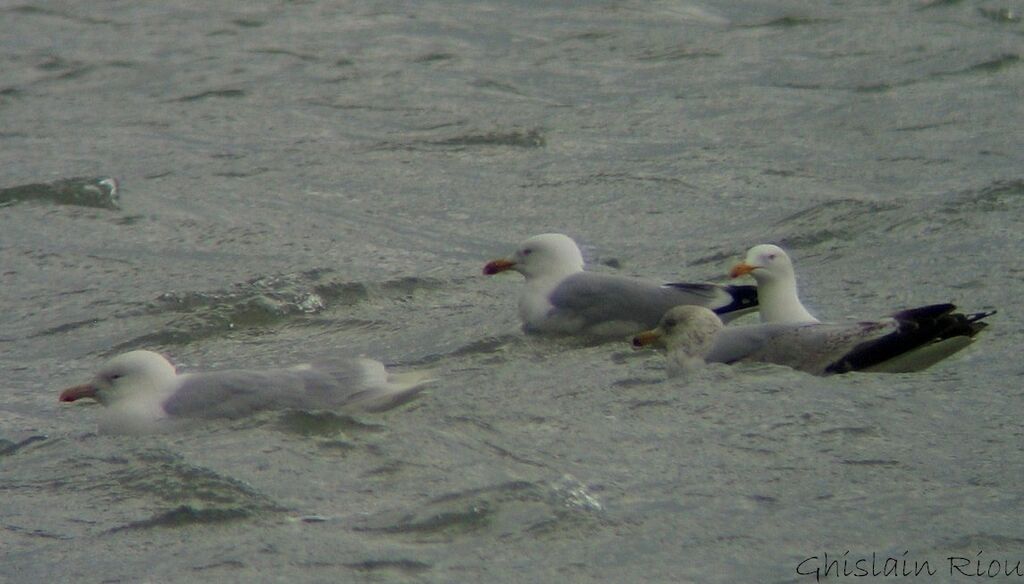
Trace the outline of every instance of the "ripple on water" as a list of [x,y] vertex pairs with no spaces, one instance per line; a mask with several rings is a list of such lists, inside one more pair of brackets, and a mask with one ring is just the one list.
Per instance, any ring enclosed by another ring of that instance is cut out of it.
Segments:
[[19,457],[18,463],[32,465],[36,471],[31,479],[3,481],[0,488],[11,511],[9,520],[18,521],[18,509],[41,496],[61,498],[65,503],[60,509],[51,509],[51,516],[34,518],[35,523],[50,526],[46,529],[67,538],[84,526],[90,531],[114,532],[127,529],[172,528],[256,518],[284,510],[277,503],[248,484],[210,469],[189,463],[180,456],[166,449],[149,447],[123,447],[115,455],[93,456],[82,451],[100,445],[90,443],[103,438],[88,435],[72,445],[68,439],[45,440]]
[[553,535],[587,526],[602,517],[603,506],[587,487],[570,475],[566,475],[559,480],[548,482],[511,481],[491,486],[445,494],[410,509],[388,511],[372,516],[353,529],[358,531],[395,537],[415,543],[448,543],[460,538],[487,531],[504,539],[532,538],[544,535]]
[[[342,279],[332,269],[315,269],[296,273],[261,276],[223,290],[207,291],[166,292],[142,307],[134,306],[108,319],[120,329],[136,318],[140,321],[139,329],[145,331],[112,346],[106,354],[115,354],[140,347],[165,347],[186,345],[193,342],[245,332],[254,335],[268,333],[284,326],[304,326],[326,328],[371,329],[381,325],[372,314],[367,319],[352,311],[353,307],[408,302],[420,295],[442,292],[450,285],[438,279],[408,277],[380,282],[353,282]],[[85,327],[103,326],[105,319],[92,318],[62,324],[50,328],[35,336],[58,336]],[[337,309],[345,309],[345,318],[316,318]]]

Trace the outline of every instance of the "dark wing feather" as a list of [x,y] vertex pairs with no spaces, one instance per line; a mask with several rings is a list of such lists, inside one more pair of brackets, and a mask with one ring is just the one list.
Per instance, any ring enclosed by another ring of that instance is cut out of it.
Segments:
[[973,337],[988,325],[981,320],[996,313],[994,311],[969,314],[954,313],[955,305],[946,303],[926,306],[902,311],[892,315],[898,324],[897,330],[881,338],[862,343],[841,358],[827,367],[826,373],[841,373],[866,369],[883,363],[889,360],[929,344],[957,337]]
[[708,283],[669,283],[664,286],[687,291],[707,298],[709,302],[708,307],[721,317],[728,321],[730,316],[734,317],[748,312],[757,307],[759,303],[757,287],[752,285],[720,285]]

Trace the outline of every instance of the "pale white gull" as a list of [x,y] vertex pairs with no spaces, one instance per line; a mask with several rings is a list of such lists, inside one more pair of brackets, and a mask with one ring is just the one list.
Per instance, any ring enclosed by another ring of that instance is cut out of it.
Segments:
[[758,286],[759,308],[761,323],[784,323],[819,322],[802,304],[798,295],[794,267],[787,253],[776,245],[762,244],[751,248],[747,253],[745,260],[732,268],[730,275],[734,278],[747,274],[753,276]]
[[602,337],[621,338],[654,326],[669,308],[682,304],[701,305],[713,310],[727,321],[757,308],[757,292],[754,286],[731,286],[708,283],[662,283],[619,275],[585,271],[583,257],[575,241],[563,234],[550,233],[533,236],[522,242],[511,256],[487,262],[483,274],[492,275],[511,270],[524,275],[526,282],[519,300],[519,313],[525,333],[574,334]]
[[150,351],[132,351],[110,359],[88,383],[68,388],[61,392],[59,401],[68,402],[90,397],[106,406],[100,418],[100,431],[117,433],[142,433],[168,429],[183,420],[201,418],[237,418],[265,410],[329,410],[382,411],[410,401],[429,380],[425,374],[414,372],[396,375],[388,374],[382,363],[369,359],[352,359],[324,366],[302,365],[288,368],[261,370],[229,370],[201,373],[178,374],[172,364],[161,355]]

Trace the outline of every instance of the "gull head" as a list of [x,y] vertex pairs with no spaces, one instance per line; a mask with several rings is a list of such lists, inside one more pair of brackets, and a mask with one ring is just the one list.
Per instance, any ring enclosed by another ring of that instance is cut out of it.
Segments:
[[669,375],[675,375],[703,367],[706,355],[710,352],[718,333],[724,326],[720,318],[712,311],[702,306],[690,305],[681,305],[672,308],[667,311],[655,329],[639,333],[632,340],[634,348],[638,349],[649,345],[666,347],[667,353]]
[[111,405],[131,395],[146,392],[159,392],[171,384],[176,375],[175,367],[164,357],[154,352],[138,350],[126,353],[113,358],[100,369],[90,382],[65,389],[60,393],[60,402],[71,402],[84,398],[91,398],[105,405]]
[[515,252],[509,257],[488,262],[483,269],[484,275],[492,275],[509,270],[517,271],[526,278],[563,277],[583,270],[584,260],[576,242],[566,235],[554,233],[532,236],[520,244]]
[[772,323],[819,322],[803,305],[799,298],[794,266],[786,252],[776,245],[762,244],[753,247],[748,251],[745,260],[732,268],[730,274],[733,278],[748,274],[754,277],[758,285],[759,312],[762,322]]
[[795,280],[795,274],[792,262],[784,250],[773,244],[762,244],[753,247],[748,250],[744,261],[734,266],[730,272],[730,277],[735,278],[749,273],[760,284],[776,281],[784,281]]
[[638,349],[649,345],[663,346],[670,351],[681,349],[693,354],[703,356],[711,346],[715,336],[724,326],[720,318],[712,311],[704,307],[695,305],[681,305],[669,309],[662,318],[656,328],[639,333],[632,340],[633,346]]

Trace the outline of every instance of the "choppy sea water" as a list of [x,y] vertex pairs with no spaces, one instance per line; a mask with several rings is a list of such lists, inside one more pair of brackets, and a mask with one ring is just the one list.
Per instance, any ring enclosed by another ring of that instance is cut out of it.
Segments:
[[[1022,5],[1018,2],[742,2],[468,3],[282,2],[240,8],[234,3],[25,2],[0,6],[0,372],[0,580],[11,582],[471,581],[504,582],[806,582],[835,558],[847,558],[852,578],[860,558],[930,563],[926,582],[979,580],[950,569],[950,557],[972,561],[962,572],[1024,562],[1021,498],[1021,317],[1014,304],[1022,286]],[[936,302],[1000,311],[973,347],[925,373],[816,378],[775,367],[713,367],[693,378],[667,380],[660,356],[620,345],[526,338],[518,331],[515,276],[485,279],[479,269],[528,235],[559,230],[580,240],[594,269],[666,279],[718,280],[750,244],[775,241],[792,251],[806,304],[824,318],[876,317],[898,308]],[[291,411],[142,439],[95,434],[96,406],[57,404],[59,389],[83,381],[110,355],[136,347],[162,351],[184,370],[268,366],[363,353],[400,369],[433,368],[439,380],[424,397],[396,411],[367,417]]]

